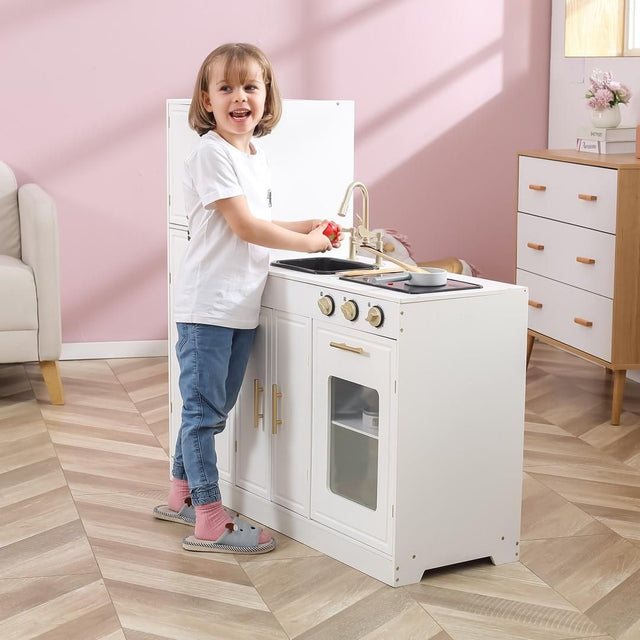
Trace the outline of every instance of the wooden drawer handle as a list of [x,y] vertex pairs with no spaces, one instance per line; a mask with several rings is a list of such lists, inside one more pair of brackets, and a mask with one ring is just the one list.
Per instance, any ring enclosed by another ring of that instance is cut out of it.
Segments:
[[530,184],[529,187],[530,190],[540,191],[542,192],[546,191],[546,185]]
[[527,245],[529,248],[540,251],[544,250],[544,245],[539,244],[530,242],[528,242]]
[[593,322],[577,317],[573,319],[575,323],[586,327],[591,327],[593,326]]
[[582,200],[594,202],[598,200],[596,195],[584,194],[578,194],[578,198]]
[[529,300],[528,303],[529,306],[539,309],[543,307],[543,304],[539,302],[533,300]]
[[332,347],[344,350],[362,355],[366,353],[362,347],[356,347],[348,345],[345,343],[339,343],[331,341],[329,344]]
[[576,256],[576,261],[584,264],[591,265],[595,264],[595,259],[582,257],[578,256],[577,258]]

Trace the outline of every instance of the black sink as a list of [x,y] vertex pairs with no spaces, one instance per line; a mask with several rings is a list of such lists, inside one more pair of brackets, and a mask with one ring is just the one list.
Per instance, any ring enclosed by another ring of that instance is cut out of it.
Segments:
[[309,257],[307,258],[299,258],[278,260],[271,263],[273,266],[310,273],[319,274],[334,274],[337,272],[358,269],[373,269],[375,265],[368,263],[337,258],[329,257]]

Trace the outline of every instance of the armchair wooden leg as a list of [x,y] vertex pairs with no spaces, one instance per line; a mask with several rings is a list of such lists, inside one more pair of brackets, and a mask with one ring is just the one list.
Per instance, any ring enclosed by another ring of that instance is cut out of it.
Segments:
[[626,375],[626,370],[614,370],[613,390],[613,394],[611,418],[611,424],[615,426],[620,424],[620,420]]
[[58,364],[57,361],[41,361],[39,362],[41,370],[49,395],[51,403],[55,405],[64,405],[65,403],[63,387],[58,368]]

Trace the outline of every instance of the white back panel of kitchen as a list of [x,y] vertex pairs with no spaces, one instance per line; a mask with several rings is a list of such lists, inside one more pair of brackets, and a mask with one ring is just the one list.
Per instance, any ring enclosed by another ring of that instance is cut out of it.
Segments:
[[[349,227],[352,223],[352,207],[345,218],[337,218],[337,212],[347,187],[353,179],[354,155],[354,101],[330,100],[283,100],[283,117],[271,135],[258,139],[258,143],[265,149],[272,175],[273,193],[273,220],[299,220],[311,218],[325,218],[337,220],[342,226]],[[188,126],[189,99],[172,99],[167,101],[168,141],[169,224],[186,226],[182,185],[185,158],[195,146],[199,136]],[[298,253],[273,250],[272,259],[294,256]],[[346,256],[348,252],[348,241],[332,254]]]

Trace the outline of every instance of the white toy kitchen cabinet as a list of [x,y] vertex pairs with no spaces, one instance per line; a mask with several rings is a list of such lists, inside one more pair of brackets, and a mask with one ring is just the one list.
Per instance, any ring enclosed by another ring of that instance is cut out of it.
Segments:
[[[263,295],[259,330],[234,416],[216,447],[222,449],[221,490],[225,506],[395,587],[418,582],[424,570],[488,556],[496,563],[518,560],[522,474],[527,310],[527,291],[524,287],[453,275],[443,288],[423,293],[407,285],[348,280],[336,275],[318,275],[272,266]],[[280,151],[273,137],[273,153],[294,183],[286,189],[290,217],[333,217],[352,178],[353,109],[330,103],[296,104],[298,130],[288,121]],[[186,242],[186,227],[175,222],[170,198],[170,272],[172,281]],[[179,428],[179,393],[172,359],[170,392],[173,409],[170,422],[172,444]],[[183,162],[179,156],[188,145],[170,143],[169,184],[180,184],[171,173]],[[302,170],[295,160],[300,145],[310,145],[312,171]],[[327,121],[320,140],[311,143],[304,131],[312,131],[320,110]],[[347,241],[339,254],[346,255]]]
[[[518,560],[519,548],[527,315],[527,292],[523,287],[469,278],[474,288],[416,295],[362,285],[333,276],[301,274],[273,267],[263,296],[265,327],[277,317],[287,320],[282,328],[271,329],[271,339],[283,330],[288,347],[281,354],[258,341],[257,367],[248,374],[238,411],[264,413],[267,425],[259,432],[249,418],[236,423],[236,436],[244,461],[255,437],[256,464],[250,470],[259,478],[243,489],[237,453],[235,484],[222,483],[224,499],[231,508],[393,586],[418,582],[424,570],[486,556],[498,563]],[[278,371],[284,361],[289,374],[279,379],[272,409],[265,408],[270,394],[253,396],[254,378],[263,371]],[[277,496],[273,475],[283,473],[302,498],[286,502]],[[311,333],[311,379],[301,350]],[[302,410],[288,415],[279,402],[295,402],[299,393]],[[285,456],[273,456],[290,433],[297,433]],[[310,480],[302,483],[310,446]],[[346,304],[357,310],[355,316],[341,313]],[[309,492],[309,511],[299,506]],[[307,411],[307,388],[311,390],[311,412]],[[370,321],[383,316],[381,325]],[[332,305],[317,304],[330,298]]]

